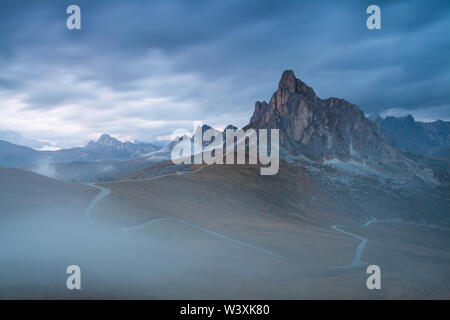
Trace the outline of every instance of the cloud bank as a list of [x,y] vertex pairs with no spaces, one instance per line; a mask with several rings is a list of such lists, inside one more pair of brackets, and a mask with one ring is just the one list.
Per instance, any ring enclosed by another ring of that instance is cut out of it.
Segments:
[[24,135],[66,146],[80,145],[106,132],[123,139],[152,140],[169,134],[178,127],[192,131],[193,121],[200,120],[213,126],[224,127],[230,123],[239,126],[245,125],[250,118],[255,100],[268,100],[275,89],[282,70],[290,68],[321,97],[342,97],[356,104],[367,114],[378,112],[387,115],[412,114],[419,120],[450,119],[450,62],[447,55],[450,50],[450,3],[446,1],[379,1],[382,17],[382,30],[370,31],[365,26],[367,1],[276,1],[236,0],[194,1],[77,1],[82,13],[82,31],[69,31],[65,24],[68,1],[2,1],[0,8],[0,129],[18,131]]

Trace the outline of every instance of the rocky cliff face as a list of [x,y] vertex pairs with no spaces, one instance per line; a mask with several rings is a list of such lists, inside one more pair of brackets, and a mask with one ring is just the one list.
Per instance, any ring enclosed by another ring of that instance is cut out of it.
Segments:
[[384,119],[377,119],[381,127],[388,137],[393,146],[403,151],[417,155],[432,156],[450,158],[450,122],[441,120],[426,123],[415,121],[411,115],[404,117],[388,117]]
[[[280,129],[280,144],[287,152],[295,154],[302,154],[316,160],[324,160],[337,159],[343,161],[353,160],[376,167],[387,166],[395,168],[405,168],[409,171],[416,173],[416,169],[414,165],[392,146],[383,132],[376,124],[368,120],[357,106],[339,98],[322,99],[316,96],[315,91],[300,80],[296,78],[292,70],[287,70],[283,72],[277,91],[273,95],[269,103],[256,101],[254,113],[247,128]],[[430,171],[425,174],[429,176]]]

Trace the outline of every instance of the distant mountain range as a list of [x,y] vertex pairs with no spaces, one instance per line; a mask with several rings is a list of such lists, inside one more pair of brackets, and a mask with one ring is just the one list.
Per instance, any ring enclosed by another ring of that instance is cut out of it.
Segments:
[[[429,167],[429,162],[416,158],[426,156],[449,158],[450,146],[450,123],[440,120],[430,123],[417,122],[410,116],[398,118],[390,117],[384,119],[377,115],[366,118],[363,112],[355,105],[343,99],[335,98],[322,99],[317,96],[313,89],[297,78],[292,70],[285,70],[282,75],[278,85],[269,102],[256,102],[254,112],[249,123],[244,129],[279,129],[281,152],[294,157],[299,156],[322,162],[336,161],[345,162],[351,161],[379,170],[387,170],[398,174],[415,175],[425,179],[432,178],[433,174]],[[0,140],[0,165],[11,167],[28,167],[39,173],[45,173],[47,164],[60,164],[52,167],[59,170],[59,174],[51,175],[74,180],[83,172],[83,181],[89,180],[89,176],[105,179],[115,179],[123,175],[145,167],[147,162],[153,164],[170,160],[171,150],[178,141],[176,140],[156,146],[150,143],[122,142],[104,133],[97,141],[90,141],[86,146],[55,151],[41,151]],[[433,162],[433,167],[445,172],[448,166],[443,167]],[[134,160],[128,163],[110,163],[118,161]],[[411,153],[417,157],[405,156],[404,152]],[[204,125],[201,130],[211,129],[209,125]],[[208,143],[203,143],[203,147],[207,147]],[[226,129],[236,127],[229,125]]]
[[50,147],[51,145],[50,143],[37,140],[31,139],[24,137],[19,133],[13,131],[7,130],[9,131],[0,131],[0,140],[6,141],[14,144],[31,148],[36,149],[41,149],[46,147]]
[[143,143],[122,142],[112,137],[107,134],[103,134],[96,142],[90,141],[85,148],[90,151],[95,152],[98,154],[106,155],[108,152],[112,152],[111,157],[106,160],[119,159],[131,159],[140,157],[155,151],[159,150],[160,148],[150,143]]
[[390,117],[383,118],[378,115],[374,115],[368,118],[379,124],[388,137],[393,146],[402,151],[417,155],[450,158],[450,122],[439,120],[432,122],[418,122],[410,115],[403,117]]
[[158,150],[159,148],[149,143],[140,143],[122,142],[104,133],[96,142],[92,141],[88,143],[85,147],[81,147],[51,151],[40,151],[32,149],[28,147],[19,146],[5,141],[0,141],[0,165],[11,167],[25,167],[38,166],[43,163],[62,163],[78,161],[88,161],[123,160],[127,160],[136,158]]

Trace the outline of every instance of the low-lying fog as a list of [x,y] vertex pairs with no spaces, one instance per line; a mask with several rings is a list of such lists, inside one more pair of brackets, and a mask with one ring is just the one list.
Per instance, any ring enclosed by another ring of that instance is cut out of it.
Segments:
[[[91,225],[75,219],[66,219],[34,213],[25,219],[4,221],[0,226],[0,241],[3,245],[0,254],[0,298],[67,297],[129,297],[135,294],[142,295],[140,289],[144,288],[150,298],[152,289],[157,290],[159,286],[179,279],[195,266],[199,252],[193,256],[191,249],[188,254],[183,248],[183,244],[166,241],[157,236],[146,234],[126,232],[121,230],[97,225]],[[81,269],[81,291],[69,291],[66,287],[66,279],[70,276],[64,272],[69,265],[78,265]]]
[[[256,251],[253,263],[244,263],[235,256],[229,259],[227,251],[233,252],[245,251],[238,254],[247,260],[248,249],[242,248],[233,243],[221,242],[204,233],[190,230],[186,227],[163,222],[146,231],[124,231],[119,228],[89,224],[83,220],[66,218],[69,215],[31,212],[18,218],[3,220],[0,226],[0,242],[2,246],[0,253],[0,298],[131,298],[207,298],[206,291],[215,290],[220,294],[220,288],[233,281],[255,277],[262,278],[273,271],[272,266],[260,262],[267,258]],[[66,272],[68,265],[78,265],[81,269],[81,290],[67,290],[66,281],[69,276]]]

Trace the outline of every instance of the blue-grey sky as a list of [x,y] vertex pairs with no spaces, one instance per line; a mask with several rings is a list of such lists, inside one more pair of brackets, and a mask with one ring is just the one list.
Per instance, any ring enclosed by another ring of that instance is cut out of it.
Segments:
[[[386,115],[402,115],[410,113],[418,120],[450,119],[450,1],[393,1],[209,0],[140,1],[60,0],[46,1],[2,0],[0,4],[0,130],[15,130],[26,136],[46,140],[65,146],[79,145],[106,132],[122,139],[150,140],[170,134],[174,129],[182,128],[192,131],[192,121],[200,120],[218,128],[231,124],[242,126],[248,122],[256,100],[269,100],[284,69],[293,69],[297,77],[313,87],[319,97],[340,97],[358,105],[367,115],[376,112]],[[82,30],[66,29],[66,7],[75,3],[81,7]],[[368,30],[366,26],[366,9],[371,3],[381,7],[381,30]]]

